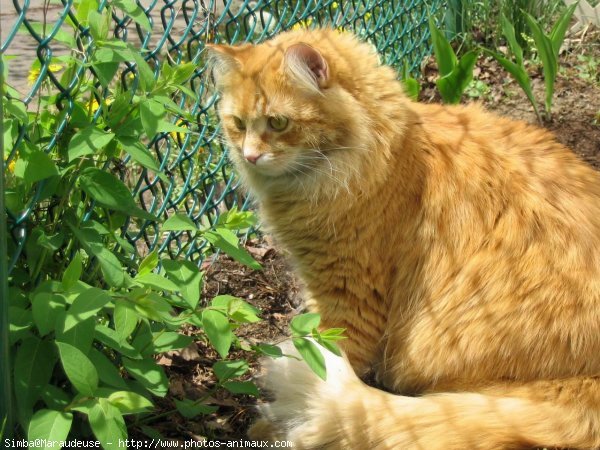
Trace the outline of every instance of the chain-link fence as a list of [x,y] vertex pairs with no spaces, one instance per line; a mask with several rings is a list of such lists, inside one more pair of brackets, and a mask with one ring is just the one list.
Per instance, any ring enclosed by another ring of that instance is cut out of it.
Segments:
[[[427,17],[441,6],[442,0],[360,1],[307,0],[303,1],[272,0],[246,1],[158,0],[101,0],[92,4],[99,12],[111,6],[110,23],[98,25],[108,27],[110,35],[134,45],[158,77],[166,62],[173,66],[193,61],[197,66],[186,85],[191,91],[179,91],[172,100],[195,119],[187,121],[173,117],[173,124],[189,128],[190,133],[160,132],[144,144],[156,159],[166,177],[152,176],[145,167],[126,170],[122,167],[129,160],[107,162],[105,168],[119,177],[132,191],[142,208],[163,219],[176,212],[185,214],[198,224],[208,226],[216,221],[220,213],[234,206],[245,207],[247,201],[237,192],[238,182],[227,161],[227,150],[221,146],[214,107],[217,99],[207,83],[203,49],[207,42],[259,42],[281,31],[295,27],[332,26],[354,32],[374,43],[388,64],[416,69],[428,49]],[[86,49],[94,36],[92,24],[82,19],[81,0],[18,1],[1,0],[2,51],[7,68],[5,97],[17,100],[30,112],[39,108],[41,98],[53,102],[58,112],[56,132],[44,146],[48,154],[70,138],[61,134],[76,114],[72,100],[82,77],[98,78],[98,88],[90,99],[96,115],[114,100],[102,86],[102,74],[87,65]],[[6,188],[5,200],[8,234],[9,272],[26,250],[26,242],[37,217],[46,213],[45,192],[51,180],[45,179],[34,184],[27,194]],[[201,261],[204,242],[190,242],[191,236],[184,232],[159,233],[157,222],[145,221],[143,225],[126,220],[121,226],[123,238],[144,253],[155,248],[169,252],[171,256]],[[5,172],[13,170],[20,146],[29,141],[31,128],[23,127],[15,117],[3,121]],[[119,80],[124,90],[136,85],[139,75],[135,63],[125,62]],[[82,62],[67,74],[64,61],[78,58]]]

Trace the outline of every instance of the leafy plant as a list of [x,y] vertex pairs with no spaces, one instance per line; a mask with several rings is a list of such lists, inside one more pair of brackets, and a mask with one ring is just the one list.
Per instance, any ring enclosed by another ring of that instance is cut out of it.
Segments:
[[421,88],[420,84],[418,80],[411,76],[408,64],[409,63],[405,62],[402,73],[402,80],[401,80],[405,93],[413,100],[417,102]]
[[[552,28],[549,34],[545,34],[539,22],[531,15],[524,11],[522,12],[531,30],[533,39],[537,47],[537,51],[542,62],[545,85],[545,101],[544,106],[546,119],[550,119],[556,76],[558,72],[558,60],[560,48],[564,40],[566,31],[576,6],[574,4],[564,10]],[[513,62],[497,52],[487,49],[483,50],[496,59],[513,77],[525,93],[531,103],[540,122],[543,121],[533,91],[530,78],[524,63],[523,50],[517,40],[514,27],[504,15],[502,21],[503,32],[515,60]]]
[[440,76],[436,82],[437,87],[441,95],[444,102],[454,104],[459,103],[464,92],[471,82],[473,75],[473,69],[477,59],[477,52],[473,50],[466,53],[459,59],[444,35],[436,26],[434,20],[430,16],[429,24],[434,52],[439,70]]

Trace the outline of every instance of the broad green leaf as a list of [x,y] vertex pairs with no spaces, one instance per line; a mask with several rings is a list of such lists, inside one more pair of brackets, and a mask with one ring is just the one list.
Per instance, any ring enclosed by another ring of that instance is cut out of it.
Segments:
[[320,333],[321,338],[328,340],[332,340],[334,341],[346,339],[347,337],[343,335],[347,329],[343,328],[330,328]]
[[144,316],[154,321],[162,322],[165,317],[169,317],[172,308],[164,298],[155,293],[150,293],[135,299],[134,307],[136,311]]
[[202,314],[202,321],[204,330],[207,335],[210,342],[222,358],[226,358],[234,338],[229,322],[223,313],[212,310],[205,310]]
[[149,409],[153,408],[153,404],[145,397],[136,393],[128,391],[118,391],[113,393],[108,397],[108,401],[119,409],[122,414],[136,414],[145,412]]
[[72,138],[69,144],[68,150],[69,162],[79,157],[96,153],[105,148],[114,138],[114,133],[102,130],[93,125],[91,125],[77,132]]
[[165,221],[161,227],[162,231],[197,231],[198,229],[197,225],[192,221],[192,219],[185,214],[179,213],[171,216]]
[[143,275],[151,272],[158,266],[159,260],[158,251],[154,250],[145,257],[140,264],[138,270],[138,275]]
[[449,75],[457,64],[457,58],[450,44],[443,34],[438,29],[435,24],[433,17],[429,17],[429,28],[431,35],[432,42],[435,55],[440,75],[443,77]]
[[321,319],[320,315],[315,313],[307,313],[296,316],[291,320],[290,324],[290,328],[293,335],[298,337],[312,334],[312,331],[318,327],[320,323]]
[[318,375],[321,379],[326,380],[327,377],[325,360],[323,355],[314,343],[308,339],[295,337],[292,341],[294,346],[298,351],[301,356],[309,366],[314,373]]
[[140,52],[131,46],[128,48],[131,48],[137,67],[141,89],[147,92],[152,91],[156,83],[154,78],[154,74],[152,70]]
[[176,66],[172,78],[173,83],[177,85],[185,82],[189,80],[189,79],[194,73],[197,67],[197,64],[190,62]]
[[63,274],[62,281],[63,286],[66,291],[70,290],[77,282],[80,278],[82,274],[82,259],[79,251],[75,253],[73,258],[65,270]]
[[139,106],[140,116],[143,128],[148,138],[151,139],[158,133],[160,120],[164,118],[166,111],[162,103],[151,99],[149,100],[140,102]]
[[210,414],[216,412],[218,409],[218,407],[209,405],[202,404],[192,400],[188,399],[181,400],[174,399],[175,404],[178,411],[182,416],[188,419],[191,419],[201,414]]
[[214,298],[211,303],[211,306],[224,312],[233,319],[239,322],[246,323],[254,323],[261,320],[257,315],[261,311],[241,299],[233,296],[226,295],[222,295]]
[[111,302],[111,298],[106,291],[92,287],[81,293],[73,302],[67,313],[65,320],[65,326],[62,332],[67,332],[73,327],[79,323],[84,321],[89,318],[93,317],[107,304]]
[[99,380],[97,371],[93,364],[86,355],[77,348],[69,344],[61,342],[55,342],[59,351],[61,362],[66,375],[78,392],[87,396],[93,396],[95,391],[98,387]]
[[112,3],[114,6],[122,10],[136,22],[145,32],[150,32],[152,29],[150,22],[148,18],[141,7],[133,0],[114,0]]
[[249,369],[248,363],[243,360],[236,360],[234,361],[220,361],[216,362],[213,366],[213,370],[215,374],[219,381],[224,382],[230,380],[230,379],[239,377],[245,374]]
[[59,315],[56,322],[56,328],[55,330],[56,340],[73,346],[80,350],[82,353],[87,354],[91,348],[95,335],[96,320],[93,316],[81,321],[77,321],[72,315],[68,317],[66,312]]
[[180,289],[180,294],[192,309],[196,308],[199,302],[201,295],[202,273],[194,263],[189,261],[164,260],[163,265],[167,277],[173,281]]
[[95,331],[95,338],[106,346],[129,358],[136,359],[142,358],[139,351],[127,342],[119,342],[119,338],[115,330],[103,325],[97,325]]
[[507,59],[502,55],[487,49],[483,49],[484,52],[497,60],[502,65],[504,69],[512,75],[526,95],[533,107],[538,117],[540,117],[536,99],[535,99],[531,85],[531,81],[528,74],[523,66],[518,65]]
[[29,337],[23,341],[17,349],[14,364],[13,379],[15,396],[19,420],[22,424],[26,424],[32,416],[32,407],[39,398],[42,391],[48,383],[51,377],[56,361],[56,353],[51,343],[36,337]]
[[71,402],[72,396],[63,391],[63,390],[52,384],[47,384],[40,394],[41,399],[43,400],[49,409],[60,410],[64,410]]
[[98,79],[103,87],[108,87],[116,74],[118,70],[119,66],[118,62],[97,62],[93,64],[94,73],[95,72]]
[[262,267],[240,244],[238,237],[231,230],[220,227],[214,230],[206,231],[203,236],[213,245],[217,248],[223,251],[237,261],[255,270],[261,269]]
[[34,324],[31,310],[20,307],[11,306],[8,308],[9,312],[9,333],[10,343],[14,344],[20,339],[28,335],[28,331]]
[[501,15],[501,21],[503,33],[506,38],[512,53],[514,55],[517,65],[523,67],[523,53],[522,49],[517,40],[514,27],[504,14]]
[[120,389],[127,389],[128,387],[114,363],[110,361],[106,355],[95,348],[91,348],[87,355],[98,371],[99,380],[103,383]]
[[129,190],[123,182],[110,173],[94,167],[90,167],[83,170],[79,178],[79,182],[82,189],[92,198],[105,207],[134,216],[150,220],[156,220],[156,217],[138,207],[135,202]]
[[136,328],[138,321],[138,315],[135,310],[134,307],[124,300],[115,300],[115,305],[113,317],[115,329],[119,340],[119,342],[125,342],[126,340]]
[[38,329],[40,336],[44,336],[54,330],[57,319],[61,313],[64,313],[66,306],[66,300],[63,295],[45,292],[41,292],[33,296],[32,303],[32,309],[33,319]]
[[122,449],[120,442],[127,440],[127,430],[126,425],[121,413],[117,407],[111,404],[109,400],[105,398],[98,398],[95,404],[91,409],[88,415],[89,423],[95,436],[105,450],[113,450]]
[[268,344],[259,344],[257,347],[258,351],[267,356],[274,358],[278,358],[283,356],[283,353],[280,347],[274,345]]
[[540,57],[542,61],[545,86],[545,107],[547,115],[551,113],[552,101],[554,93],[554,85],[558,69],[557,57],[554,52],[553,45],[549,37],[545,35],[541,27],[538,23],[536,19],[524,11],[524,16],[532,33],[533,38]]
[[408,96],[408,97],[414,101],[417,101],[419,96],[420,90],[420,84],[416,79],[412,78],[406,78],[402,80],[402,84],[405,92]]
[[169,383],[163,368],[151,359],[134,360],[126,358],[123,358],[123,364],[127,371],[149,391],[155,395],[160,397],[164,397],[167,394]]
[[160,290],[164,290],[174,292],[179,291],[179,287],[169,279],[161,275],[153,273],[144,273],[146,274],[139,275],[134,278],[134,281],[145,286],[153,288]]
[[577,2],[571,5],[565,9],[554,25],[551,31],[549,36],[554,52],[556,59],[558,60],[560,49],[564,40],[565,34],[571,21],[572,16],[574,12],[577,7]]
[[58,169],[56,165],[48,154],[42,151],[32,151],[27,157],[27,164],[24,171],[23,180],[29,183],[34,183],[59,174]]
[[131,156],[132,160],[145,167],[157,173],[161,173],[159,163],[145,145],[136,138],[127,136],[120,136],[118,139],[122,146],[124,151],[128,153]]
[[257,387],[253,382],[249,381],[226,381],[223,385],[228,391],[234,394],[242,394],[251,395],[257,397],[260,395],[259,391]]
[[458,63],[450,74],[437,80],[436,84],[445,102],[455,104],[460,102],[463,93],[471,81],[473,74],[473,69],[477,59],[477,54],[475,51],[471,51],[462,56]]
[[[87,18],[91,33],[95,41],[101,41],[107,37],[109,31],[108,27],[108,23],[104,15],[95,10],[89,10]],[[105,14],[107,14],[106,11],[105,9]]]
[[71,428],[73,417],[72,413],[58,411],[47,409],[42,409],[37,411],[31,419],[28,429],[27,436],[27,441],[34,441],[38,440],[43,444],[34,448],[48,450],[60,450],[60,441],[65,441]]
[[189,336],[183,335],[176,332],[157,332],[153,333],[155,337],[153,343],[154,353],[160,353],[177,349],[181,349],[186,347],[193,342],[193,338]]

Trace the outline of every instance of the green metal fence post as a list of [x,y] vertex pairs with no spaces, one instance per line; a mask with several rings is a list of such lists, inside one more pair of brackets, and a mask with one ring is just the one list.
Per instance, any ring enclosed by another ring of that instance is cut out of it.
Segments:
[[[0,439],[4,440],[12,434],[12,401],[11,378],[9,358],[8,329],[9,325],[8,312],[8,279],[7,264],[8,260],[7,249],[7,237],[6,214],[4,204],[4,176],[5,172],[3,140],[0,138],[0,250],[0,432]],[[4,76],[3,55],[0,51],[0,99],[4,97]],[[0,136],[3,136],[3,112],[2,101],[0,101]],[[0,33],[0,43],[2,37]]]

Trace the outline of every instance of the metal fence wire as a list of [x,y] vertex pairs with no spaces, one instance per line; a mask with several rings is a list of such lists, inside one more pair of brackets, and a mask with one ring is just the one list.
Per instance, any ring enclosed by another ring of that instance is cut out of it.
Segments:
[[[369,0],[358,1],[306,0],[301,1],[273,0],[243,1],[160,0],[130,0],[141,8],[151,27],[145,27],[124,12],[127,8],[113,9],[110,35],[137,47],[157,77],[165,60],[174,66],[190,60],[198,65],[187,85],[196,95],[193,105],[182,91],[173,100],[193,114],[196,122],[188,124],[193,134],[159,133],[145,144],[158,161],[167,177],[157,178],[141,167],[133,173],[120,171],[118,161],[106,165],[106,169],[118,175],[130,188],[143,208],[162,218],[183,212],[199,225],[208,226],[215,223],[220,213],[235,206],[246,207],[248,202],[238,191],[238,181],[227,161],[227,149],[221,145],[215,111],[216,95],[211,91],[203,56],[204,45],[209,42],[260,42],[284,30],[296,27],[332,26],[353,32],[375,44],[386,63],[402,68],[407,64],[413,72],[429,51],[427,18],[441,7],[442,0]],[[84,60],[86,56],[72,38],[74,30],[87,39],[93,39],[90,29],[78,21],[79,0],[63,0],[0,0],[2,36],[1,51],[8,66],[6,95],[22,102],[29,111],[34,111],[40,97],[53,95],[61,122],[47,146],[48,153],[65,142],[61,134],[73,116],[68,107],[80,77],[97,76],[83,63],[71,80],[61,75],[62,58],[66,55]],[[183,232],[159,233],[157,223],[148,220],[141,226],[126,220],[122,227],[122,235],[142,253],[155,249],[168,252],[171,257],[184,257],[200,263],[205,243],[199,241],[189,245],[190,236]],[[24,255],[25,243],[37,217],[43,213],[44,180],[36,184],[30,197],[14,202],[9,187],[6,193],[6,213],[8,233],[9,272]],[[14,119],[11,123],[2,122],[6,172],[17,159],[17,146],[30,138]],[[134,65],[127,63],[120,78],[124,88],[136,82],[138,75]],[[109,6],[106,0],[97,3],[98,12]],[[108,98],[98,98],[100,105],[109,102]],[[131,14],[138,14],[141,10],[133,8]]]

